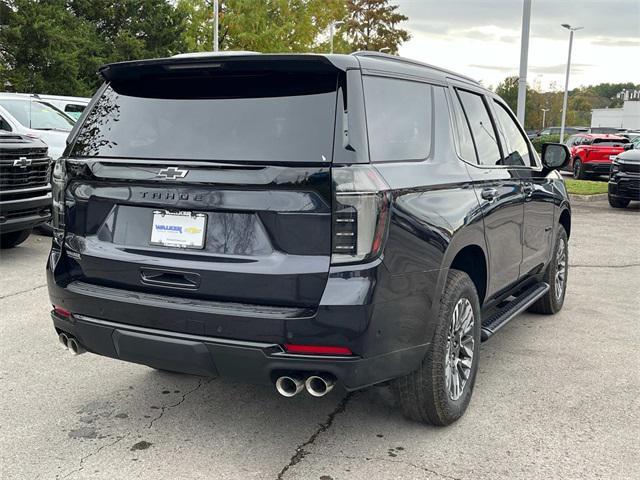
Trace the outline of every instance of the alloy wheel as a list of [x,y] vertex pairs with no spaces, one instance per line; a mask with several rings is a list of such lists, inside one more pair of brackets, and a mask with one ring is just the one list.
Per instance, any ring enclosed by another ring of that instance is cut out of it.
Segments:
[[558,246],[558,249],[556,255],[556,262],[555,285],[555,295],[557,300],[560,300],[564,292],[565,285],[566,279],[567,256],[567,252],[565,241],[561,240]]
[[471,374],[471,368],[473,363],[474,347],[474,323],[475,321],[473,309],[470,302],[467,298],[460,298],[453,311],[448,334],[448,342],[446,351],[445,372],[445,378],[446,388],[450,398],[455,401],[459,399]]

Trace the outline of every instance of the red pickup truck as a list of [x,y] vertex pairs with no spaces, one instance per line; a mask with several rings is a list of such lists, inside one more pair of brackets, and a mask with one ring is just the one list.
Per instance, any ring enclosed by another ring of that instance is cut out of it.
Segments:
[[567,140],[566,144],[569,148],[571,153],[571,160],[568,166],[573,172],[573,177],[577,179],[585,179],[592,175],[608,175],[610,170],[611,158],[624,151],[624,145],[630,141],[626,138],[621,136],[609,134],[578,134],[572,136]]

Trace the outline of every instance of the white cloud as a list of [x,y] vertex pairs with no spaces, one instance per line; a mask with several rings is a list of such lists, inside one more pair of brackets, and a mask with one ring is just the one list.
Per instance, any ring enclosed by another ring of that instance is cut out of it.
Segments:
[[[636,0],[533,0],[528,79],[530,83],[540,82],[545,88],[552,84],[563,84],[568,45],[568,32],[559,25],[566,22],[586,27],[575,33],[570,86],[609,82],[640,81],[640,63],[638,59],[638,47],[640,43],[640,3]],[[517,0],[396,0],[400,11],[411,18],[405,25],[413,37],[400,48],[401,55],[437,65],[477,78],[487,85],[495,85],[507,75],[517,75],[519,66],[522,2]]]

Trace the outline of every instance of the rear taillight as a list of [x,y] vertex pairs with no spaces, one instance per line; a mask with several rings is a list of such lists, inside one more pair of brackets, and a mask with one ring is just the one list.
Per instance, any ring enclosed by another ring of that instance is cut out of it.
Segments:
[[62,159],[57,159],[54,163],[51,176],[52,192],[52,217],[51,221],[53,233],[53,241],[59,246],[61,246],[64,238],[64,230],[65,224],[64,219],[65,197],[66,175],[65,161]]
[[331,264],[339,264],[361,262],[375,258],[381,253],[386,235],[389,216],[390,198],[390,188],[374,167],[361,165],[357,166],[332,167],[333,192],[334,196],[332,215],[332,251]]

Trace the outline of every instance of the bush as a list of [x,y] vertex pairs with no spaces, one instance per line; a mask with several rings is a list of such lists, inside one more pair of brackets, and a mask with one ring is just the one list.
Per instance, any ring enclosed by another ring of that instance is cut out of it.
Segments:
[[546,136],[537,137],[532,139],[532,143],[536,151],[540,154],[541,152],[542,144],[547,143],[559,143],[560,139],[559,135],[544,135]]

